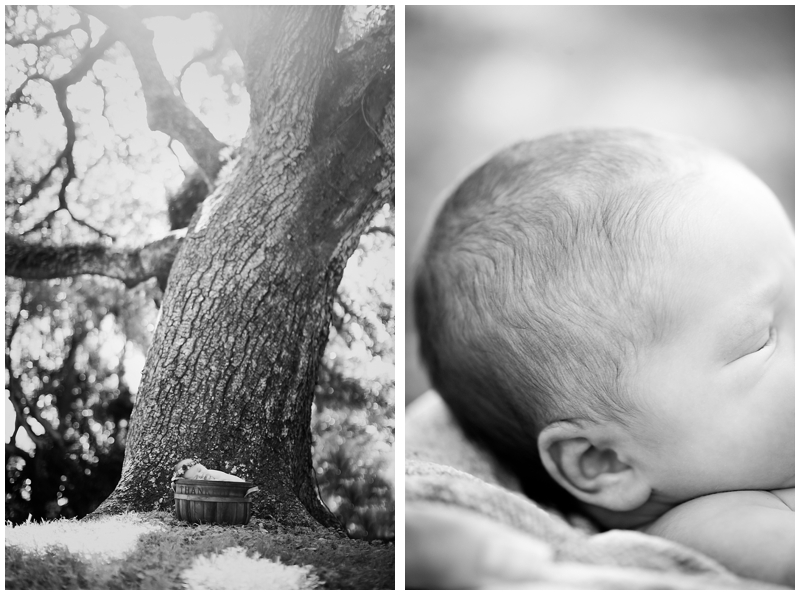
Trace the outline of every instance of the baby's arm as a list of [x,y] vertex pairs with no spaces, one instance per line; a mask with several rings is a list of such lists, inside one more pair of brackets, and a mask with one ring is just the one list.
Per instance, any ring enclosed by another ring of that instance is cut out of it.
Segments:
[[232,475],[216,470],[206,469],[198,479],[203,479],[213,481],[241,482],[244,482],[244,480],[236,476]]
[[187,479],[214,481],[243,482],[244,480],[238,477],[216,470],[209,469],[198,463],[187,470],[184,476]]
[[645,532],[684,544],[708,555],[739,575],[794,587],[794,512],[787,504],[785,499],[767,491],[736,491],[709,495],[689,501],[672,509],[647,528]]

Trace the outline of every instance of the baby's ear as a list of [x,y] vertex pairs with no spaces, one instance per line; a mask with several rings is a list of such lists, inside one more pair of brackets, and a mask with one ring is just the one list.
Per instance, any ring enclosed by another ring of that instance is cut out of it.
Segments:
[[613,511],[628,511],[636,509],[647,502],[652,491],[648,483],[635,468],[621,461],[613,448],[595,446],[599,438],[596,427],[586,428],[575,422],[562,421],[551,424],[542,430],[538,439],[539,452],[545,468],[558,483],[581,501]]

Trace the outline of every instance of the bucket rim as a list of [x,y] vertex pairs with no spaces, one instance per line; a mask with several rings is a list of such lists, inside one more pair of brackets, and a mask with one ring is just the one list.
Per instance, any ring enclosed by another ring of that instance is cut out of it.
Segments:
[[175,484],[186,485],[228,487],[240,487],[248,486],[248,488],[254,486],[253,482],[247,481],[235,482],[208,480],[202,480],[178,478],[172,481]]

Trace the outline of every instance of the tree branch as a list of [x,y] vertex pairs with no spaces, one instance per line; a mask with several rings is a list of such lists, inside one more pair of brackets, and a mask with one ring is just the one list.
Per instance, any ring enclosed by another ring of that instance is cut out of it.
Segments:
[[124,42],[132,57],[139,75],[147,109],[148,125],[153,131],[161,131],[181,142],[201,169],[212,182],[215,178],[221,166],[219,154],[225,145],[216,139],[207,128],[176,93],[166,78],[156,56],[152,43],[152,34],[137,17],[137,11],[108,6],[79,6],[78,9],[101,20]]
[[22,312],[25,308],[26,304],[27,288],[27,284],[23,282],[23,286],[20,292],[20,305],[16,315],[10,327],[6,336],[6,348],[9,350],[20,324],[22,316]]
[[92,225],[85,220],[78,218],[67,206],[66,210],[74,222],[96,233],[101,237],[109,238],[114,242],[116,238],[112,235],[97,228]]
[[76,137],[76,125],[67,101],[67,89],[72,85],[78,82],[87,74],[94,64],[110,46],[116,42],[116,37],[112,31],[107,31],[94,47],[88,49],[68,73],[51,82],[55,93],[58,106],[63,118],[67,133],[66,145],[59,158],[66,161],[67,169],[58,193],[59,209],[67,209],[66,194],[67,188],[76,175],[73,153]]
[[[27,230],[21,233],[20,236],[25,236],[41,229],[49,227],[51,222],[56,215],[60,209],[56,208],[50,212],[40,221]],[[8,251],[8,242],[5,247]],[[7,238],[8,240],[8,233]]]
[[17,237],[6,233],[6,275],[24,279],[46,279],[71,277],[83,274],[94,274],[118,279],[124,282],[128,287],[132,287],[152,277],[167,276],[185,234],[185,230],[178,230],[142,247],[134,248],[112,248],[99,243],[89,244],[72,244],[60,246],[51,246],[26,242]]
[[[64,149],[59,153],[50,169],[35,183],[31,187],[30,193],[22,199],[21,204],[26,204],[38,196],[56,170],[60,167],[62,163],[66,162],[67,170],[58,193],[59,209],[67,209],[66,196],[67,187],[76,175],[73,153],[74,145],[76,141],[76,125],[67,101],[67,91],[68,87],[80,81],[89,71],[93,65],[116,40],[115,36],[108,31],[94,47],[87,49],[69,72],[55,80],[49,81],[55,93],[58,107],[63,119],[66,130],[67,140]],[[41,75],[30,75],[6,104],[6,114],[14,102],[14,97],[21,94],[26,84],[31,80],[40,79],[49,80]],[[51,217],[52,213],[44,220],[28,233],[46,224]]]
[[79,393],[72,393],[76,385],[76,376],[75,363],[77,356],[78,348],[88,336],[89,330],[83,322],[79,320],[73,320],[73,331],[70,337],[65,343],[66,354],[63,358],[61,368],[51,374],[60,380],[58,387],[52,392],[55,399],[55,406],[58,413],[58,433],[63,436],[65,432],[67,417]]
[[15,335],[20,325],[22,311],[25,307],[27,291],[23,286],[20,307],[11,326],[10,331],[6,339],[5,366],[8,374],[7,381],[8,389],[10,400],[14,409],[17,423],[19,426],[23,427],[30,438],[37,448],[45,446],[46,441],[36,434],[35,434],[28,421],[24,408],[27,405],[32,414],[30,403],[26,405],[27,401],[20,383],[19,377],[14,373],[11,356],[11,346]]
[[[85,227],[98,234],[99,236],[108,238],[114,241],[115,239],[113,236],[97,228],[85,221],[75,216],[69,208],[65,201],[65,197],[63,197],[59,193],[59,206],[50,212],[40,221],[27,230],[20,234],[21,237],[28,235],[43,228],[49,227],[53,219],[59,211],[64,211],[78,224]],[[62,191],[64,187],[62,184]]]
[[51,167],[37,182],[32,185],[29,193],[22,200],[20,204],[24,205],[36,198],[47,183],[52,175],[59,166],[65,155],[63,150],[57,157],[54,163]]
[[6,102],[5,114],[8,115],[11,108],[22,100],[24,89],[30,81],[45,78],[39,74],[33,74],[28,76],[18,88],[14,91]]
[[69,72],[53,81],[53,85],[66,88],[80,81],[89,72],[96,61],[101,58],[105,51],[113,45],[117,40],[116,34],[112,31],[106,31],[96,45],[87,49],[73,66]]
[[15,445],[15,441],[19,431],[22,427],[20,420],[15,416],[14,429],[6,444],[7,448],[10,444],[14,450],[19,450]]
[[46,441],[36,434],[35,434],[28,421],[27,416],[24,411],[24,404],[25,398],[19,385],[19,378],[9,369],[7,364],[9,377],[8,382],[10,400],[15,412],[17,422],[23,427],[30,438],[37,448],[41,448],[46,445]]
[[385,226],[373,226],[364,231],[364,234],[383,233],[389,235],[393,237],[395,236],[395,231],[391,227]]
[[331,237],[337,238],[331,253],[337,258],[348,256],[381,205],[394,200],[394,11],[389,9],[384,24],[336,57],[323,79],[314,107],[313,143],[302,159],[305,167],[314,172],[307,184],[324,189],[327,220],[323,227]]
[[217,55],[221,50],[221,44],[217,43],[212,47],[202,50],[196,54],[182,67],[177,79],[177,85],[181,98],[184,99],[182,88],[183,77],[188,69],[193,65],[204,61]]
[[201,173],[196,168],[192,171],[187,173],[185,178],[178,190],[167,198],[168,208],[168,216],[171,230],[186,228],[189,224],[198,207],[208,196],[210,189]]
[[47,44],[53,40],[62,37],[64,37],[76,29],[83,28],[83,23],[79,22],[62,30],[48,33],[37,39],[12,39],[5,42],[8,45],[12,47],[19,47],[20,45],[31,44],[40,47]]
[[69,184],[76,176],[73,152],[74,146],[76,139],[76,128],[74,119],[67,103],[67,86],[58,84],[55,80],[52,85],[56,95],[57,104],[61,113],[63,118],[67,136],[66,144],[57,161],[61,162],[62,160],[66,162],[66,172],[62,180],[58,195],[58,209],[67,209],[66,196],[66,191]]
[[334,49],[343,11],[342,6],[280,6],[258,7],[247,6],[220,16],[245,65],[246,84],[251,100],[251,139],[273,160],[293,153],[297,156],[309,146],[315,101],[320,93],[320,83],[334,56]]
[[352,239],[366,228],[376,208],[381,204],[394,201],[394,12],[389,10],[386,23],[339,55],[330,69],[317,102],[314,136],[321,141],[314,157],[320,163],[328,164],[325,168],[328,187],[335,187],[337,200],[343,210],[336,221],[348,230],[346,236]]
[[353,45],[339,53],[324,78],[318,100],[314,134],[320,138],[328,136],[341,128],[361,111],[361,102],[367,89],[379,78],[385,79],[385,83],[393,87],[394,81],[385,76],[390,71],[394,70],[394,25],[393,10],[387,14],[387,22]]

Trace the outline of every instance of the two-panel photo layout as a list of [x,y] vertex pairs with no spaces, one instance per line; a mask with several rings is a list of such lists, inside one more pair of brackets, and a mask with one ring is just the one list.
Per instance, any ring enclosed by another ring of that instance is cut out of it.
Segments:
[[40,590],[756,590],[795,589],[795,370],[795,5],[227,5],[5,5],[5,590]]

